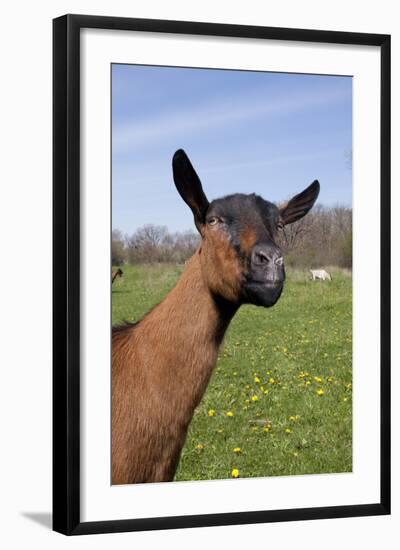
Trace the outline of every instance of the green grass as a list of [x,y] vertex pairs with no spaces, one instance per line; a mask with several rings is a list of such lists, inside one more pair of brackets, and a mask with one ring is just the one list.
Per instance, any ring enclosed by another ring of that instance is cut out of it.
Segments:
[[[272,309],[243,305],[228,329],[211,382],[193,418],[175,480],[221,479],[231,477],[233,469],[238,469],[240,477],[258,477],[352,471],[352,322],[351,275],[343,271],[332,270],[333,282],[310,282],[306,272],[289,272],[282,297]],[[126,320],[137,320],[151,307],[160,301],[174,284],[183,268],[174,266],[124,266],[124,277],[113,284],[113,324]]]

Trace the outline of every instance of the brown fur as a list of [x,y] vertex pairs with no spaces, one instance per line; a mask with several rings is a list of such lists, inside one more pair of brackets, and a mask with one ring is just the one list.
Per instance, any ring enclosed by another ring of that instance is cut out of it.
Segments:
[[122,278],[123,272],[120,268],[117,270],[112,272],[112,284],[113,284],[115,280],[118,276]]
[[241,250],[245,253],[249,253],[255,244],[257,240],[257,236],[255,231],[251,228],[250,227],[246,227],[241,231],[240,236],[240,240]]
[[235,302],[238,300],[244,272],[244,265],[241,265],[237,253],[231,246],[227,235],[223,232],[206,226],[203,233],[203,241],[201,249],[201,259],[202,274],[205,282],[213,294],[219,295],[230,301]]
[[[219,306],[204,279],[204,264],[212,253],[205,238],[201,249],[187,263],[185,270],[177,284],[161,303],[148,313],[138,324],[113,332],[112,353],[112,484],[145,482],[168,481],[173,479],[192,416],[204,393],[217,358],[218,349],[230,320],[237,309]],[[221,262],[228,251],[221,242],[219,250],[213,257]],[[230,292],[235,293],[235,286],[232,281]]]

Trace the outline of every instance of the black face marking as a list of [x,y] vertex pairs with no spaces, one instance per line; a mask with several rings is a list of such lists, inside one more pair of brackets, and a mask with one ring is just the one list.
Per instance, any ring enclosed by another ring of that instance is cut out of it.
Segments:
[[206,220],[212,220],[217,217],[220,220],[219,225],[220,230],[226,231],[232,247],[242,256],[240,237],[242,231],[247,229],[255,233],[256,241],[274,241],[278,226],[279,218],[279,209],[272,203],[255,194],[248,195],[240,194],[235,194],[214,200],[210,205],[207,211]]

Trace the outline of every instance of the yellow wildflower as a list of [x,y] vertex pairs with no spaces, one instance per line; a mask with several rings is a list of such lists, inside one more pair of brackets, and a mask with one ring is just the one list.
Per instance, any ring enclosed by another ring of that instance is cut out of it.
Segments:
[[315,375],[314,380],[319,383],[322,382],[322,378],[318,376],[316,376]]
[[226,414],[226,416],[231,417],[235,416],[233,415],[235,414],[231,411],[228,411]]
[[235,447],[233,450],[234,453],[239,453],[241,452],[241,448],[239,447]]
[[324,390],[320,389],[319,389],[316,391],[317,395],[322,396],[324,394]]
[[251,398],[252,401],[254,402],[258,400],[258,399],[257,395],[253,395]]
[[270,385],[271,384],[274,384],[275,382],[274,378],[271,377],[269,380]]
[[208,416],[211,417],[213,417],[215,415],[215,411],[214,409],[210,409],[208,412]]
[[240,475],[240,473],[238,469],[234,468],[231,473],[232,478],[238,478]]
[[290,428],[286,428],[285,431],[287,433],[291,433],[291,429]]
[[204,446],[200,443],[196,445],[196,449],[201,450],[205,449],[204,448]]
[[260,378],[257,376],[254,377],[254,382],[258,384],[259,382],[260,384]]

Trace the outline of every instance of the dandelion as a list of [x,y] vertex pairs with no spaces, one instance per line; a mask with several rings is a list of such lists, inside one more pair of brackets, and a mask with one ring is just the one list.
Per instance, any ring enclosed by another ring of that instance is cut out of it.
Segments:
[[352,384],[350,383],[348,384],[346,385],[348,386],[346,386],[349,391],[352,387]]
[[308,379],[306,382],[305,380],[305,385],[310,385],[311,383]]
[[251,402],[252,401],[254,402],[258,400],[258,396],[257,395],[253,395],[251,398]]
[[235,414],[231,411],[228,411],[226,414],[226,416],[231,417],[235,416],[233,415]]
[[198,450],[202,450],[204,449],[204,445],[200,443],[196,445],[196,449]]
[[264,391],[264,394],[268,394],[269,392],[268,388],[267,390],[266,388]]
[[263,430],[264,432],[268,433],[270,430],[271,429],[270,426],[265,426]]
[[234,468],[231,473],[232,478],[238,478],[240,475],[240,473],[238,469]]
[[295,421],[296,420],[295,416],[290,416],[289,419],[291,421]]
[[348,397],[344,397],[343,400],[345,403],[348,399]]
[[286,427],[285,432],[289,434],[290,433],[293,431],[289,428],[287,428]]
[[271,384],[274,384],[275,382],[274,378],[271,377],[269,380],[270,385]]
[[238,454],[239,453],[241,452],[241,448],[239,447],[235,447],[233,450],[233,452]]
[[258,384],[261,382],[260,378],[257,376],[254,377],[254,382]]
[[213,417],[215,415],[215,411],[214,409],[210,409],[209,411],[208,409],[208,415],[209,417]]
[[318,376],[316,376],[315,375],[314,380],[319,383],[322,382],[322,378]]
[[319,388],[316,392],[316,394],[320,396],[324,395],[324,390],[320,389]]

